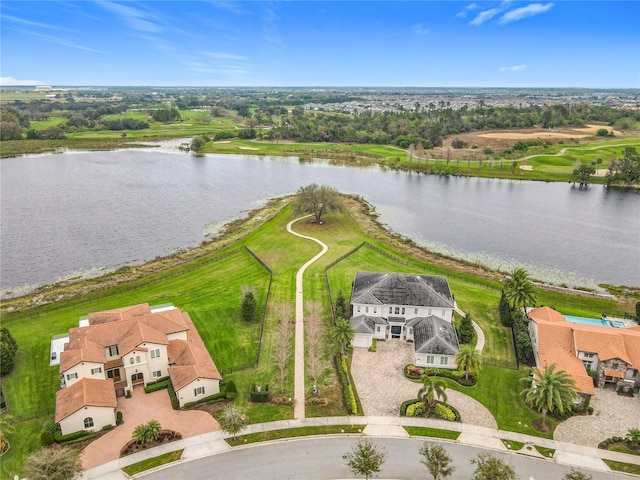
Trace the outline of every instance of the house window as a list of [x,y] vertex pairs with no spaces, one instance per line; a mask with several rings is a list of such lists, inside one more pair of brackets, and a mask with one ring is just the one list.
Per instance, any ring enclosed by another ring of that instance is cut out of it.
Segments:
[[154,371],[152,372],[152,376],[153,378],[157,378],[161,377],[162,372],[159,369],[158,371]]
[[91,369],[91,374],[93,375],[102,373],[102,367],[99,367]]
[[590,361],[583,361],[583,363],[585,367],[586,370],[589,371],[591,370],[592,362]]
[[131,357],[130,360],[130,364],[134,364],[135,362],[135,361],[134,357]]
[[402,307],[401,310],[401,314],[404,315],[405,313],[405,307]]
[[153,349],[155,350],[151,350],[151,358],[160,358],[160,349]]
[[205,391],[205,387],[203,386],[202,386],[194,389],[194,396],[204,395]]
[[78,377],[78,373],[76,372],[68,374],[67,375],[67,380],[77,379]]
[[119,354],[119,352],[118,345],[113,345],[108,347],[107,347],[109,351],[109,355],[112,356],[118,356]]
[[584,353],[584,357],[587,358],[592,358],[594,355],[594,353]]
[[612,364],[612,368],[615,369],[617,369],[619,366],[618,362],[613,362]]
[[440,357],[440,365],[448,365],[448,357]]
[[393,307],[389,307],[388,313],[391,314],[393,313]]
[[432,315],[432,309],[428,309],[428,315]]
[[141,362],[141,358],[140,356],[136,356],[136,363],[140,363]]
[[361,307],[359,304],[357,307],[357,312],[360,313],[361,311]]
[[432,364],[435,363],[433,355],[427,355],[426,363],[428,364]]
[[414,308],[414,315],[417,315],[418,313],[418,308]]
[[395,313],[397,316],[400,312],[400,308],[399,307],[395,307]]
[[365,308],[365,313],[369,313],[369,308],[367,305]]
[[373,313],[377,313],[377,307],[374,306],[373,309]]
[[445,317],[446,313],[445,309],[442,309],[442,317]]
[[92,417],[86,417],[84,420],[84,427],[85,429],[92,428],[94,425],[94,421]]
[[380,329],[382,328],[378,325],[376,328],[376,331],[378,332],[382,331]]
[[408,332],[410,336],[411,335],[413,334],[413,329],[411,328],[410,327]]

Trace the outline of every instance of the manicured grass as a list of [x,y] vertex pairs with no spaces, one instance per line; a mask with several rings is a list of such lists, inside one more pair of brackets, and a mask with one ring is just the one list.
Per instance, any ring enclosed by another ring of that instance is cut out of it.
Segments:
[[549,448],[537,445],[534,445],[534,448],[543,456],[548,458],[552,458],[554,455],[556,450],[551,448]]
[[147,470],[180,460],[184,449],[183,449],[171,452],[136,463],[122,468],[122,469],[127,475],[131,476]]
[[366,425],[352,425],[346,424],[344,425],[314,426],[293,428],[256,433],[238,436],[236,442],[231,438],[224,439],[230,446],[235,446],[287,438],[299,437],[317,435],[354,434],[360,434]]
[[451,440],[456,440],[460,436],[461,432],[435,428],[423,427],[405,426],[404,429],[412,436],[421,436],[426,437],[441,438]]
[[604,462],[613,470],[631,474],[636,475],[640,475],[640,465],[626,463],[614,461],[613,460],[603,459]]
[[500,439],[503,443],[508,449],[513,451],[517,451],[523,448],[525,444],[522,442],[504,439]]
[[627,454],[638,455],[640,456],[640,450],[634,449],[629,448],[623,445],[612,445],[607,448],[608,450]]
[[16,474],[23,478],[22,466],[25,459],[30,453],[40,448],[40,435],[48,426],[53,424],[53,416],[31,420],[15,424],[15,433],[5,435],[10,444],[10,448],[0,459],[0,471],[2,479],[13,479]]

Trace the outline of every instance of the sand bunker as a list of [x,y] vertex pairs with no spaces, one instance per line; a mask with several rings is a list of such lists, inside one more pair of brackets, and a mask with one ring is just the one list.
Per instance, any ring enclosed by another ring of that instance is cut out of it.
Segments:
[[222,140],[220,141],[216,141],[212,143],[219,144],[227,144],[232,142],[229,140]]
[[[606,129],[608,131],[612,131],[611,127],[606,126],[602,125],[587,125],[583,128],[574,128],[573,130],[581,132],[588,133],[594,135],[596,134],[598,130],[602,129]],[[622,133],[613,129],[614,135],[619,135]]]
[[541,131],[530,133],[518,132],[501,132],[481,134],[477,137],[495,139],[511,139],[515,140],[522,139],[522,140],[537,139],[564,138],[585,138],[591,135],[584,135],[567,132],[558,132]]
[[239,146],[238,148],[240,149],[247,150],[259,150],[259,148],[243,146]]
[[527,171],[532,171],[533,169],[534,168],[530,165],[520,165],[519,169]]

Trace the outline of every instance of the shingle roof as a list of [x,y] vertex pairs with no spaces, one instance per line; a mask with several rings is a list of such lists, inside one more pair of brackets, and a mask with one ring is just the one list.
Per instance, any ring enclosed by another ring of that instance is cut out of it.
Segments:
[[458,340],[453,325],[445,320],[434,316],[429,316],[416,323],[413,327],[413,331],[415,348],[416,353],[442,354],[449,355],[454,355],[458,350]]
[[114,389],[113,380],[83,378],[69,387],[61,389],[56,393],[56,402],[55,421],[58,422],[86,406],[107,407],[116,407],[117,403]]
[[351,298],[351,304],[413,305],[440,308],[454,308],[454,302],[446,277],[401,273],[369,272],[358,272],[354,281]]
[[388,324],[384,318],[380,317],[371,317],[363,315],[358,315],[350,318],[350,323],[356,333],[371,334],[375,332],[375,325],[378,324],[386,325]]

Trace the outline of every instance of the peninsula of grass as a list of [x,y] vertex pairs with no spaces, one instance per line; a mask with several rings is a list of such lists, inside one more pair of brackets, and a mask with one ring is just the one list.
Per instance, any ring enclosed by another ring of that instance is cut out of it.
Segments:
[[319,435],[361,434],[366,425],[355,425],[345,424],[343,425],[334,425],[316,426],[300,427],[261,432],[237,436],[236,441],[232,438],[226,438],[225,441],[231,446],[236,446],[282,439]]
[[[190,315],[211,355],[226,380],[233,380],[239,390],[234,404],[245,410],[249,423],[289,419],[294,415],[291,404],[250,404],[247,399],[252,384],[269,384],[271,393],[282,398],[293,397],[293,357],[287,367],[287,380],[280,386],[274,362],[276,320],[273,307],[279,302],[293,303],[295,296],[295,274],[298,268],[321,249],[316,243],[290,235],[285,229],[293,214],[287,204],[276,200],[263,212],[256,212],[248,219],[232,223],[225,236],[197,249],[137,267],[129,267],[107,277],[42,289],[29,296],[3,301],[1,321],[9,329],[19,345],[14,373],[3,378],[3,388],[9,409],[17,424],[15,433],[6,435],[11,445],[0,466],[3,479],[19,472],[26,455],[39,447],[39,434],[53,424],[55,394],[59,387],[59,368],[48,366],[51,337],[77,326],[79,318],[89,313],[145,302],[156,305],[170,302]],[[331,326],[328,283],[333,299],[340,288],[348,299],[355,272],[359,270],[412,272],[447,276],[460,308],[471,315],[484,331],[486,338],[484,353],[485,365],[478,375],[478,385],[468,389],[451,382],[447,386],[471,396],[485,405],[495,417],[500,429],[539,435],[530,424],[541,416],[527,407],[522,400],[520,378],[525,373],[516,367],[510,330],[499,325],[497,311],[501,288],[500,274],[425,251],[383,229],[368,212],[367,206],[353,198],[345,197],[347,208],[344,213],[327,216],[323,225],[300,221],[295,224],[295,231],[319,238],[329,245],[329,252],[308,268],[305,277],[305,301],[316,300],[325,307],[325,327]],[[538,302],[555,305],[560,312],[579,312],[586,316],[597,316],[603,311],[630,310],[630,303],[608,299],[574,296],[537,289]],[[309,406],[309,416],[345,415],[341,389],[331,359],[338,345],[328,345],[318,385],[325,404]],[[259,317],[249,324],[240,319],[240,289],[246,285],[256,289]],[[364,244],[361,248],[328,269],[329,264]],[[313,379],[307,375],[309,395]],[[264,328],[261,315],[266,305]],[[51,303],[38,306],[43,300]]]
[[122,468],[122,469],[127,475],[132,476],[142,472],[148,470],[167,464],[180,460],[182,456],[184,449],[182,449],[171,452],[138,462]]
[[534,447],[538,453],[545,457],[550,458],[554,456],[556,450],[552,448],[549,448],[537,445],[534,445]]
[[613,470],[634,475],[640,475],[640,465],[632,464],[621,462],[605,459],[602,460]]
[[428,437],[446,439],[455,441],[460,436],[461,432],[435,428],[425,427],[405,426],[404,428],[410,436],[415,436]]
[[505,439],[501,439],[502,443],[510,450],[513,451],[517,451],[523,448],[525,444],[524,442],[516,441]]

